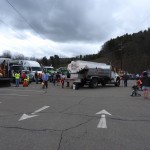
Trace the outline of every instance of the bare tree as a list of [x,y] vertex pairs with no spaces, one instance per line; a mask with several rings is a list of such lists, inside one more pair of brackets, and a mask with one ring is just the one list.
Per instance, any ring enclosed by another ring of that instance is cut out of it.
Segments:
[[2,57],[9,58],[13,57],[12,56],[11,52],[9,51],[11,50],[5,50],[2,55]]
[[15,56],[14,54],[13,59],[18,60],[24,60],[24,58],[25,58],[23,54],[18,54],[16,55]]

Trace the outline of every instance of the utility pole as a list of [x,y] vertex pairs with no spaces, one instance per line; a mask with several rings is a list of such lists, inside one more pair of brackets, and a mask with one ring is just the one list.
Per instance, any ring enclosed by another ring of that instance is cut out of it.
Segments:
[[122,43],[121,41],[120,48],[120,54],[121,52],[120,62],[121,72],[123,69],[123,48]]

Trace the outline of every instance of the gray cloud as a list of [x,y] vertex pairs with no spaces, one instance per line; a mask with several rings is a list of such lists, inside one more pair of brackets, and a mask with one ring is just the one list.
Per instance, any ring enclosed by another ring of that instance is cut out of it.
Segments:
[[[43,40],[47,40],[55,42],[57,46],[52,49],[48,50],[47,47],[43,47],[44,51],[43,53],[37,50],[37,55],[41,55],[45,53],[50,55],[59,53],[61,55],[89,54],[99,50],[100,45],[107,40],[126,33],[131,33],[146,29],[150,26],[150,18],[148,14],[150,14],[150,4],[149,0],[122,0],[124,1],[116,0],[63,0],[1,0],[0,3],[1,8],[0,11],[0,26],[1,32],[5,32],[4,26],[9,29],[14,30],[14,37],[18,38],[23,40],[28,38],[27,32],[42,39]],[[30,51],[30,56],[32,51],[34,56],[35,52],[33,49],[37,49],[37,47],[29,47]]]
[[[100,2],[96,0],[90,1],[92,0],[78,0],[74,1],[66,0],[38,0],[33,1],[29,0],[22,1],[18,0],[9,0],[10,4],[12,4],[21,15],[20,15],[10,6],[7,6],[7,11],[13,11],[12,15],[8,14],[14,19],[11,20],[15,28],[22,30],[22,29],[27,30],[32,30],[37,34],[39,34],[42,38],[46,38],[55,41],[65,42],[74,41],[99,41],[103,40],[109,36],[109,32],[114,28],[114,25],[112,15],[112,11],[114,10],[114,6],[119,2],[117,1],[110,5],[110,1]],[[4,5],[10,5],[8,3]],[[111,24],[108,23],[111,22]]]

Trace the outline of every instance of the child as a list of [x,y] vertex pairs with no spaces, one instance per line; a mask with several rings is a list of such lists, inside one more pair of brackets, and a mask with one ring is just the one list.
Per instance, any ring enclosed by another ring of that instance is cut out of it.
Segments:
[[137,82],[139,88],[142,92],[142,82],[140,78]]
[[62,74],[61,79],[62,88],[64,88],[65,76],[66,75]]
[[138,93],[139,88],[138,87],[138,83],[136,81],[136,84],[132,86],[133,92],[132,90],[131,96],[140,96],[142,95]]
[[28,86],[28,82],[26,78],[25,78],[23,82],[23,87],[27,87]]

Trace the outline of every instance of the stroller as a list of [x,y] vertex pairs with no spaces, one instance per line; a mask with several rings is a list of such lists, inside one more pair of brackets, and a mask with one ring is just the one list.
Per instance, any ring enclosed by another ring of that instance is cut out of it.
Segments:
[[133,92],[132,90],[131,96],[140,96],[142,95],[138,93],[139,88],[138,85],[133,85],[132,88]]

